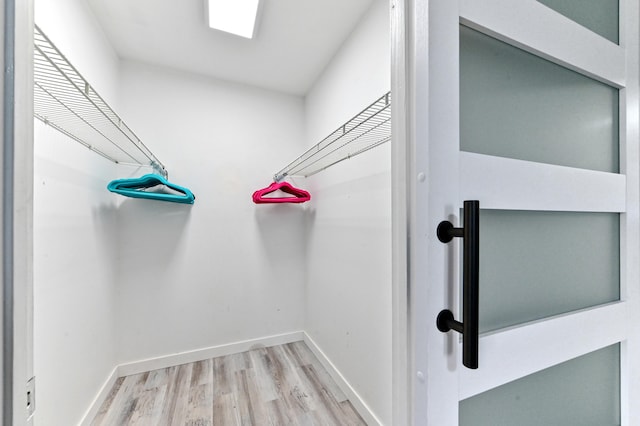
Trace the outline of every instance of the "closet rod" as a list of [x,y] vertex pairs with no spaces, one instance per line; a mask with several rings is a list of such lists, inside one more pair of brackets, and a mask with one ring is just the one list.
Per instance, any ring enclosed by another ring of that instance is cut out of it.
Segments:
[[36,24],[34,31],[34,113],[35,117],[78,142],[92,151],[115,163],[151,167],[159,174],[167,178],[168,174],[166,168],[93,88]]
[[308,177],[326,169],[336,164],[372,149],[386,142],[391,140],[391,91],[382,96],[358,114],[341,126],[335,131],[294,160],[274,175],[274,179],[277,183],[288,176]]

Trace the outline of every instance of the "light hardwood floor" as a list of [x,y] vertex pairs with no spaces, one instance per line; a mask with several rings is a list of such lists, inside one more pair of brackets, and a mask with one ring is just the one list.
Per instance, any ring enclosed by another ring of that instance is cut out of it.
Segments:
[[158,425],[204,426],[209,425],[223,426],[246,425],[264,426],[271,425],[367,425],[303,341],[266,348],[259,348],[245,352],[119,378],[93,421],[91,426]]

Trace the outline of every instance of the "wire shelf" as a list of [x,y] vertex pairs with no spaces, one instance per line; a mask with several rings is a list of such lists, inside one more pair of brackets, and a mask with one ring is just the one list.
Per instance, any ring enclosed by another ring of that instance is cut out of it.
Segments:
[[388,92],[320,142],[311,148],[284,168],[275,174],[274,181],[280,181],[288,176],[309,177],[332,166],[376,147],[391,140],[391,92]]
[[68,136],[105,158],[118,164],[129,164],[150,166],[166,178],[167,172],[165,167],[82,76],[39,28],[35,25],[34,40],[34,111],[35,117]]

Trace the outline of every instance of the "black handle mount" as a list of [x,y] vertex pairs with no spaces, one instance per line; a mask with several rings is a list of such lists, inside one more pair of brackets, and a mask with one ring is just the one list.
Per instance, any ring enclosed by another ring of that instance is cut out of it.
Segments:
[[463,335],[463,364],[470,369],[478,369],[479,320],[479,200],[464,201],[464,219],[462,228],[455,228],[450,221],[442,221],[437,228],[437,238],[444,243],[448,243],[456,237],[463,238],[463,322],[456,321],[452,312],[446,309],[441,311],[437,317],[437,327],[441,332],[456,331]]

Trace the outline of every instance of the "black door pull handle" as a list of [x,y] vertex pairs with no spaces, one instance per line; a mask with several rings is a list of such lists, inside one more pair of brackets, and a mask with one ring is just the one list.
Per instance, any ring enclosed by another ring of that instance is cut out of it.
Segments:
[[438,240],[446,244],[456,237],[463,238],[463,317],[462,322],[456,321],[452,312],[447,309],[441,311],[437,318],[437,328],[442,332],[453,330],[462,334],[463,344],[463,365],[471,369],[478,369],[479,323],[479,201],[464,201],[464,216],[462,228],[455,228],[451,222],[443,221],[438,225],[437,234]]

